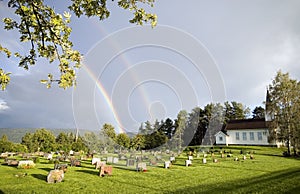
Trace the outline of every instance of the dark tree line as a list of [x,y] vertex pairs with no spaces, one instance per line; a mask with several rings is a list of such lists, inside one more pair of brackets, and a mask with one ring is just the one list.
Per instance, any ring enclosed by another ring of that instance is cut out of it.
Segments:
[[[168,118],[159,122],[157,120],[153,125],[148,121],[142,124],[139,130],[139,135],[144,138],[144,145],[139,147],[142,149],[153,149],[163,145],[166,148],[180,150],[182,146],[203,145],[204,143],[213,144],[215,139],[213,137],[216,131],[221,130],[228,120],[235,119],[241,119],[250,118],[250,109],[241,103],[233,101],[234,102],[225,102],[224,105],[220,104],[207,104],[204,108],[196,107],[189,113],[185,111],[180,111],[176,119],[173,120]],[[260,106],[254,109],[252,113],[252,118],[265,118],[264,108]],[[205,142],[205,137],[207,134],[207,142]]]
[[[223,104],[207,104],[204,108],[196,107],[189,113],[184,110],[180,111],[175,119],[168,118],[160,121],[157,120],[153,123],[147,121],[141,124],[137,134],[131,137],[124,133],[117,134],[113,126],[109,124],[104,124],[100,132],[87,132],[76,139],[75,134],[61,132],[56,138],[51,131],[44,129],[40,129],[32,133],[26,133],[22,138],[21,144],[17,144],[10,142],[5,135],[0,140],[0,152],[10,151],[31,152],[42,151],[46,152],[55,151],[63,151],[67,152],[71,150],[76,151],[100,152],[105,151],[111,152],[120,151],[124,149],[137,150],[146,150],[158,148],[162,146],[167,149],[172,149],[181,150],[183,146],[194,145],[202,145],[205,143],[214,143],[214,139],[210,138],[215,134],[215,130],[220,130],[227,121],[231,119],[241,119],[249,117],[250,113],[249,109],[240,103],[234,102],[227,102]],[[256,107],[253,111],[252,118],[264,118],[264,109],[261,107]]]

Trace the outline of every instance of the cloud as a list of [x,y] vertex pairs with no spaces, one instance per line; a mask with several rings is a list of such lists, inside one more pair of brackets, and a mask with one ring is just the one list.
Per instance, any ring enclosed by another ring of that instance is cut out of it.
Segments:
[[0,99],[0,112],[6,110],[11,108],[7,105],[7,102],[3,101],[5,100]]
[[3,111],[0,118],[1,127],[12,128],[39,128],[43,127],[48,128],[75,128],[72,110],[72,89],[66,90],[60,89],[54,84],[52,89],[48,89],[38,81],[43,78],[45,72],[31,72],[30,76],[12,76],[10,85],[8,86],[6,91],[1,94],[5,100],[0,107],[4,107],[9,105],[10,109],[9,111]]

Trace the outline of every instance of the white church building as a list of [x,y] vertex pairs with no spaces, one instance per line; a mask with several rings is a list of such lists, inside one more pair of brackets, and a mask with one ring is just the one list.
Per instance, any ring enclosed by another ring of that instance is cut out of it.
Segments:
[[275,146],[279,146],[283,144],[275,141],[269,142],[269,129],[268,125],[272,119],[272,115],[269,110],[268,106],[269,98],[269,94],[267,90],[266,101],[265,118],[257,119],[248,119],[230,120],[226,125],[224,130],[220,131],[215,134],[216,145],[254,145]]
[[225,129],[223,130],[227,132],[219,131],[219,132],[215,134],[216,142],[217,145],[274,145],[274,143],[269,143],[268,139],[269,135],[269,130],[267,124],[268,123],[264,118],[262,119],[247,119],[235,120],[231,120],[227,123]]

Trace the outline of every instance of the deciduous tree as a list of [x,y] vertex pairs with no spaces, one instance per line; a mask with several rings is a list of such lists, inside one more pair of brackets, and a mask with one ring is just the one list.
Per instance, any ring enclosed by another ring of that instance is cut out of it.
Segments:
[[[290,78],[288,73],[283,73],[279,71],[269,86],[269,110],[272,115],[273,119],[271,127],[271,132],[276,133],[274,136],[276,140],[281,141],[285,143],[287,147],[287,154],[290,155],[291,151],[291,145],[295,148],[299,141],[299,124],[300,120],[299,113],[300,105],[299,101],[300,91],[299,82],[296,80]],[[276,128],[276,131],[273,129]]]
[[[70,87],[76,84],[76,76],[75,69],[81,67],[82,55],[78,50],[73,49],[73,44],[70,38],[72,29],[69,25],[71,21],[71,15],[67,10],[63,13],[57,13],[54,7],[47,5],[47,1],[41,0],[28,1],[24,0],[8,0],[8,7],[14,10],[17,19],[9,18],[3,18],[4,29],[9,30],[17,30],[19,33],[19,42],[28,44],[29,49],[26,54],[14,52],[13,56],[19,59],[19,66],[27,70],[30,66],[35,65],[38,58],[46,58],[51,63],[56,63],[59,69],[60,77],[54,77],[50,72],[47,79],[40,81],[46,84],[49,89],[52,82],[58,82],[59,87],[65,88]],[[110,14],[107,4],[107,0],[71,0],[68,8],[75,16],[80,17],[84,15],[88,17],[97,17],[101,20],[108,18]],[[133,18],[128,22],[140,25],[149,21],[154,28],[157,22],[157,18],[155,14],[148,13],[141,4],[153,6],[154,0],[118,0],[116,4],[121,8],[129,11],[133,13]],[[10,80],[10,74],[0,67],[0,86],[3,91],[5,89]],[[0,51],[8,57],[12,57],[12,52],[0,45]],[[2,67],[5,65],[1,63]]]

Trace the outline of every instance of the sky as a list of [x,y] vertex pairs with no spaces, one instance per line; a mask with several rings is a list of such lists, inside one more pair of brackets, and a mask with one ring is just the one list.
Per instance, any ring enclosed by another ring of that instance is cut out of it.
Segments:
[[[142,122],[165,119],[169,117],[174,119],[179,111],[184,109],[189,112],[196,106],[202,107],[211,102],[237,101],[252,109],[256,106],[263,106],[267,88],[278,71],[288,72],[292,78],[300,80],[300,25],[298,21],[300,4],[299,0],[191,0],[187,2],[166,0],[156,2],[153,8],[146,8],[151,12],[156,13],[158,17],[158,26],[153,29],[148,25],[137,26],[128,22],[132,16],[130,12],[117,7],[116,2],[109,2],[108,7],[111,12],[109,19],[100,22],[97,18],[76,17],[72,14],[71,21],[72,32],[71,39],[75,47],[84,55],[84,65],[78,72],[78,87],[64,90],[54,85],[51,89],[47,89],[38,81],[46,78],[47,74],[57,72],[57,66],[41,59],[28,71],[17,67],[17,61],[0,56],[0,67],[12,73],[11,82],[5,91],[0,92],[0,128],[72,128],[99,130],[105,122],[114,125],[117,132],[136,132]],[[0,41],[3,46],[25,53],[28,45],[19,43],[17,32],[5,32],[0,24]],[[67,11],[67,1],[46,1],[60,13]],[[0,17],[14,17],[13,11],[8,8],[5,1],[0,1]]]

